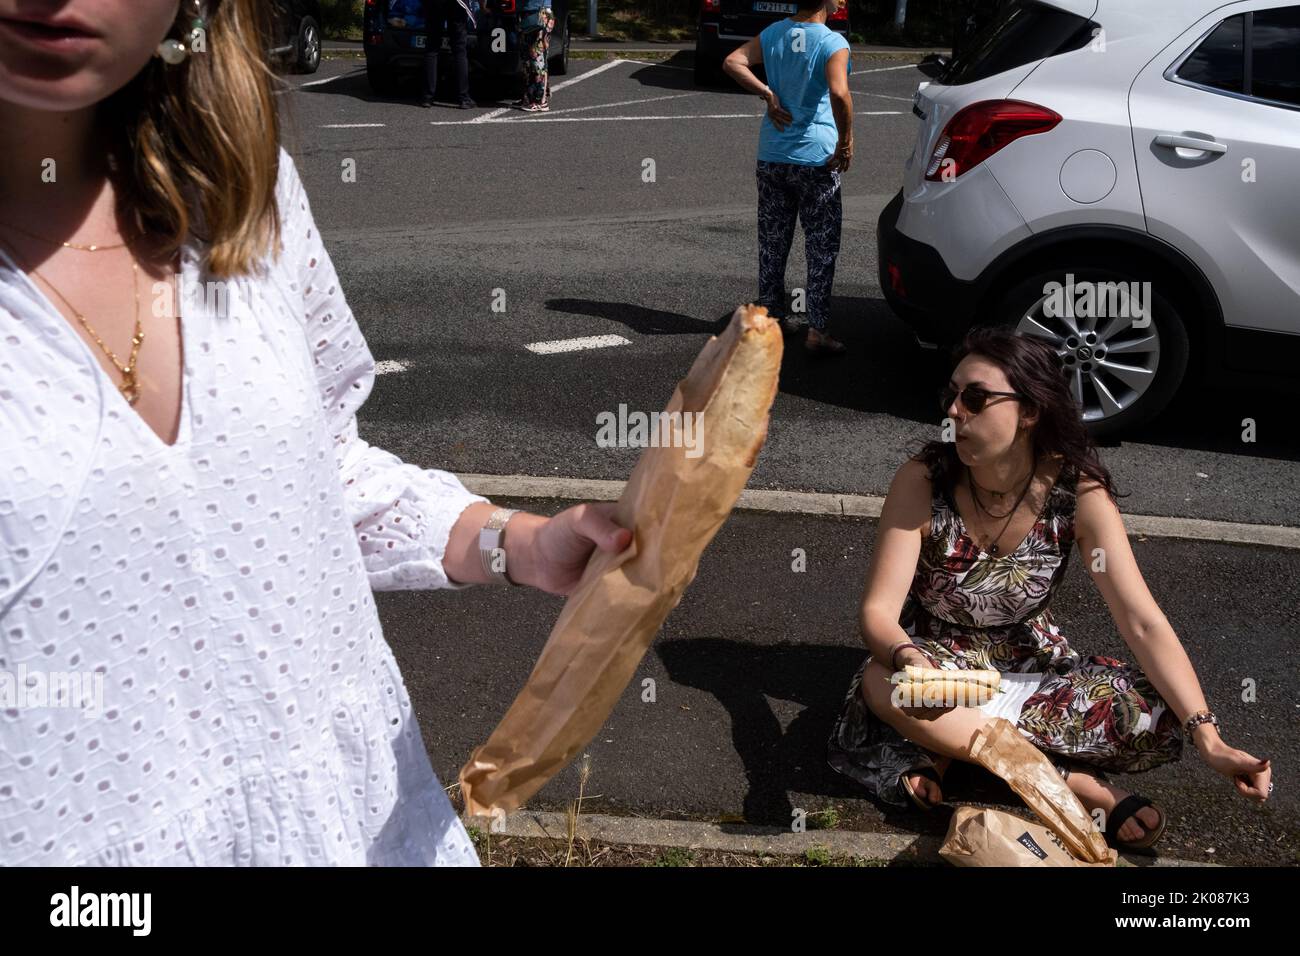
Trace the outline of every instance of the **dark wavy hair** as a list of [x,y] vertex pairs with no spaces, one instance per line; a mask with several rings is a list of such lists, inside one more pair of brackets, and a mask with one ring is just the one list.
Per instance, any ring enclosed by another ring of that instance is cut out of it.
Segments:
[[[995,364],[1004,372],[1012,389],[1025,397],[1020,400],[1024,411],[1038,411],[1038,420],[1032,428],[1031,441],[1036,459],[1045,454],[1060,454],[1063,459],[1061,475],[1073,470],[1075,477],[1085,476],[1099,482],[1113,501],[1120,496],[1109,471],[1100,461],[1094,442],[1082,422],[1080,408],[1070,391],[1064,367],[1054,349],[1042,340],[1017,334],[1007,327],[978,326],[972,329],[952,353],[953,369],[969,354],[975,354]],[[962,466],[953,441],[931,440],[911,454],[912,459],[923,462],[928,468],[931,482],[951,500]]]

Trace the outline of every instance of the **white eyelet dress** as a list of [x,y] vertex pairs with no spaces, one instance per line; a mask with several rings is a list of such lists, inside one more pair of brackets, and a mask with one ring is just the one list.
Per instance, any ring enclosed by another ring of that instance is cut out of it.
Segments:
[[257,272],[221,287],[204,285],[202,245],[192,241],[182,252],[183,403],[178,441],[167,447],[130,406],[74,329],[7,256],[0,255],[0,863],[56,865],[319,864],[478,865],[474,849],[430,765],[403,681],[382,632],[370,590],[451,587],[441,564],[451,526],[466,506],[480,500],[448,473],[411,466],[359,439],[355,415],[374,385],[374,361],[341,291],[291,158],[281,150],[278,192],[284,250]]

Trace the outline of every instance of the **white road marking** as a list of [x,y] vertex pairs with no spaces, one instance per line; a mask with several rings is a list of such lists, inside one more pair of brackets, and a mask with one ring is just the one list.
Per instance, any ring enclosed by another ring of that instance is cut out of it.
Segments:
[[365,68],[360,68],[350,72],[336,76],[311,81],[295,85],[292,89],[297,90],[329,83],[342,79],[358,75],[365,72]]
[[526,348],[536,354],[555,354],[580,350],[600,348],[631,344],[629,340],[619,335],[600,335],[560,340],[556,340],[527,344]]
[[875,93],[858,90],[855,90],[850,92],[855,96],[867,96],[908,102],[912,102],[912,97],[905,97]]
[[380,128],[385,127],[385,123],[356,123],[352,124],[324,124],[319,128],[334,129],[372,128]]
[[491,122],[503,114],[510,112],[513,107],[507,106],[490,111],[490,112],[469,120],[455,121],[435,121],[430,124],[435,126],[446,125],[457,125],[478,124]]
[[[596,117],[580,117],[562,116],[551,120],[547,114],[534,118],[514,121],[512,125],[526,125],[569,122],[649,121],[687,120],[698,119],[760,119],[763,113],[740,113],[738,114],[698,114]],[[856,111],[853,115],[866,116],[911,115],[902,111]]]
[[701,95],[700,92],[685,93],[630,100],[557,110],[552,110],[548,113],[543,115],[552,116],[558,113],[567,113],[600,109],[675,99]]
[[905,65],[882,68],[868,69],[854,71],[849,75],[854,76],[858,75],[906,69],[916,69],[918,64],[905,64]]
[[552,93],[586,80],[605,71],[628,61],[616,59],[591,70],[556,84],[549,86]]
[[653,67],[693,72],[693,68],[678,65],[662,63],[650,61],[644,61],[628,58],[627,62]]
[[[615,59],[580,75],[550,86],[550,90],[552,94],[559,90],[563,89],[590,78],[616,66],[625,61]],[[477,124],[499,121],[497,118],[506,113],[511,112],[512,107],[506,106],[460,123]],[[453,121],[437,121],[430,125],[460,125]]]
[[380,375],[398,372],[403,372],[409,369],[411,363],[399,360],[382,360],[375,363],[375,374]]

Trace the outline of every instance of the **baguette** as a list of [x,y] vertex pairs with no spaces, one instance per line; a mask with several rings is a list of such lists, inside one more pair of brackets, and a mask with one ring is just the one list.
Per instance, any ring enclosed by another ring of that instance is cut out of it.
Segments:
[[917,681],[940,680],[959,680],[968,682],[984,684],[992,687],[999,687],[1001,680],[1001,673],[996,670],[967,670],[931,668],[908,665],[902,670],[908,680]]
[[992,700],[1001,690],[985,684],[956,680],[931,680],[920,682],[909,681],[897,684],[891,698],[896,707],[946,707],[967,706],[978,707]]
[[517,809],[583,750],[607,720],[664,621],[695,576],[702,553],[726,519],[750,476],[767,433],[769,410],[777,392],[783,345],[781,327],[761,306],[741,306],[724,331],[708,341],[669,401],[668,413],[700,413],[707,438],[698,457],[670,444],[644,449],[615,509],[615,522],[634,531],[633,543],[619,554],[595,550],[576,589],[569,596],[531,675],[489,739],[473,752],[459,775],[467,816],[497,819]]

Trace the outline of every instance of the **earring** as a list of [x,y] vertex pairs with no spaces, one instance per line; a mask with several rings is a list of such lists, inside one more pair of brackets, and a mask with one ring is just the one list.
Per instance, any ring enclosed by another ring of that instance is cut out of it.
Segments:
[[205,49],[203,43],[207,22],[205,0],[188,0],[193,12],[190,22],[190,27],[185,36],[185,41],[169,37],[163,40],[158,46],[155,54],[169,65],[177,65],[183,62],[192,51]]

